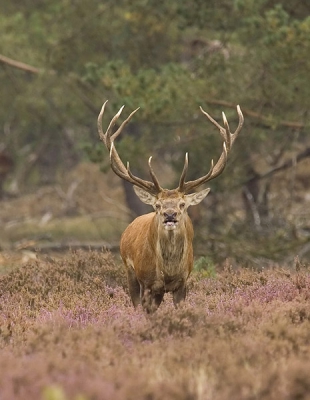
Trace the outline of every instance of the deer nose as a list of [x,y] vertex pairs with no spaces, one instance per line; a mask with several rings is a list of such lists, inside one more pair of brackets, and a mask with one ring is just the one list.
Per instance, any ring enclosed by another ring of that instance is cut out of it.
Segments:
[[177,215],[177,213],[173,211],[171,212],[172,211],[168,211],[163,213],[165,214],[164,215],[165,219],[169,221],[169,220],[173,220],[171,221],[175,220],[175,219]]

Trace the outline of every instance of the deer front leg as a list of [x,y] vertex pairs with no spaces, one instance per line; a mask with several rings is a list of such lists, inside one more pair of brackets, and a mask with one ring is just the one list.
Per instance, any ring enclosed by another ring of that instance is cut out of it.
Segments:
[[142,284],[140,293],[141,299],[141,303],[144,310],[145,311],[149,314],[155,312],[160,305],[163,299],[164,295],[164,287],[153,289],[155,288],[144,288]]
[[180,302],[185,300],[186,296],[186,284],[184,281],[183,283],[179,288],[174,291],[173,292],[173,302],[175,306],[176,308]]
[[140,294],[140,285],[138,280],[137,280],[135,272],[132,266],[128,266],[127,271],[128,284],[130,296],[133,304],[135,308],[141,303]]

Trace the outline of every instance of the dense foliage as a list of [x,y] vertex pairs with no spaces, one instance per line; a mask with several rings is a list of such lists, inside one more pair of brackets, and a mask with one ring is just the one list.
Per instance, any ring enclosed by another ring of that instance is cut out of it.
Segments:
[[134,310],[124,287],[123,269],[115,262],[109,253],[79,252],[58,259],[49,258],[35,261],[0,278],[0,396],[2,400],[37,399],[51,400],[158,399],[198,400],[215,399],[307,399],[309,395],[310,336],[309,292],[310,288],[309,268],[302,265],[296,260],[294,270],[280,268],[258,271],[234,268],[228,263],[211,274],[195,272],[191,280],[188,300],[176,311],[169,296],[154,315],[146,316],[141,309]]
[[[103,101],[110,99],[105,118],[106,123],[121,105],[125,104],[124,116],[138,106],[139,112],[119,143],[120,152],[140,175],[145,175],[147,157],[152,154],[159,165],[170,165],[179,174],[186,150],[190,155],[190,178],[200,175],[209,168],[211,158],[217,158],[221,148],[219,136],[198,111],[200,104],[216,118],[220,120],[220,111],[224,110],[233,128],[238,118],[234,107],[239,103],[245,114],[245,127],[233,150],[226,173],[212,184],[212,194],[205,204],[211,211],[202,218],[208,226],[208,234],[225,234],[249,236],[278,237],[285,246],[294,239],[293,234],[304,228],[305,215],[291,205],[297,202],[304,204],[309,186],[304,180],[299,184],[299,174],[285,167],[284,173],[264,176],[287,161],[287,167],[294,165],[290,160],[308,147],[310,88],[309,81],[310,23],[308,2],[267,0],[173,1],[165,3],[152,0],[126,1],[48,1],[1,2],[2,13],[0,26],[2,55],[34,67],[30,72],[21,67],[15,67],[1,58],[0,119],[3,132],[1,143],[15,160],[15,181],[18,187],[31,183],[53,182],[58,172],[64,171],[87,154],[94,160],[107,160],[107,155],[96,137],[96,117]],[[171,176],[166,185],[173,186],[177,177]],[[205,229],[198,236],[204,240]]]

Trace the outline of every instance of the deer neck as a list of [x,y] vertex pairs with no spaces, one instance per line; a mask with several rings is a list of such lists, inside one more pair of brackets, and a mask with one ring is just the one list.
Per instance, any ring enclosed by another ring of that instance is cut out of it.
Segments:
[[183,262],[184,258],[187,253],[188,246],[192,245],[191,244],[186,225],[186,220],[180,222],[177,228],[173,230],[168,230],[164,229],[163,225],[158,220],[156,226],[156,232],[157,232],[155,240],[156,254],[157,252],[160,270],[166,275],[171,276],[179,275],[183,268]]

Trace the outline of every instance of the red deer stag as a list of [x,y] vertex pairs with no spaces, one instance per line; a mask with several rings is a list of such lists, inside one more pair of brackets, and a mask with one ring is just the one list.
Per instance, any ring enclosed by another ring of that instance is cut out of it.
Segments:
[[153,206],[154,212],[137,217],[126,229],[122,235],[120,245],[120,253],[127,270],[129,290],[133,304],[136,308],[141,302],[143,308],[148,312],[156,310],[161,303],[165,292],[172,292],[174,305],[177,306],[179,302],[185,299],[186,293],[186,283],[193,267],[193,251],[192,242],[194,233],[192,223],[187,212],[189,206],[198,204],[206,197],[210,190],[210,188],[191,193],[196,188],[220,175],[225,168],[228,154],[243,125],[244,117],[238,105],[239,124],[235,132],[231,133],[225,114],[223,113],[224,128],[220,125],[207,113],[200,107],[202,112],[219,130],[224,142],[222,153],[215,166],[212,159],[210,171],[205,175],[195,180],[186,182],[186,175],[188,167],[188,156],[186,152],[184,166],[181,175],[178,188],[172,190],[162,189],[151,165],[151,157],[149,158],[148,165],[151,181],[144,180],[134,175],[131,171],[128,163],[124,165],[114,145],[115,140],[138,109],[133,111],[113,134],[112,130],[122,111],[124,105],[112,119],[105,133],[102,128],[102,118],[107,101],[103,105],[98,117],[98,131],[100,139],[104,143],[110,154],[111,168],[118,176],[134,185],[135,192],[142,202]]

